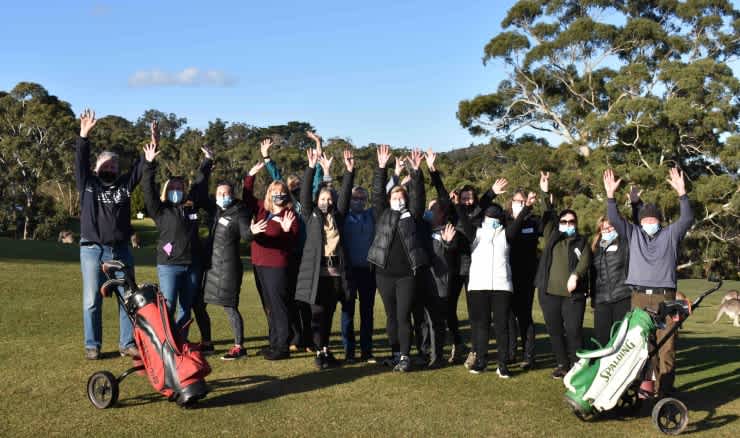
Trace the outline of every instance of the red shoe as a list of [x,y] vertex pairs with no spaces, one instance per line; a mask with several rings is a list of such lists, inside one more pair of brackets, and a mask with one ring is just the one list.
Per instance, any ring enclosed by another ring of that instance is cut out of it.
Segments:
[[225,354],[220,358],[223,360],[236,360],[241,359],[246,357],[246,353],[245,349],[241,346],[235,345]]

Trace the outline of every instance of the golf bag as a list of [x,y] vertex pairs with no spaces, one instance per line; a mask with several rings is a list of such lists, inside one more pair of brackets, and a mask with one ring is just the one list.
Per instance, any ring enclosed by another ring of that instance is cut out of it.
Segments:
[[[122,303],[133,324],[135,342],[138,348],[141,362],[152,386],[171,401],[176,401],[178,405],[187,405],[204,397],[208,391],[204,379],[211,371],[210,367],[201,352],[192,348],[191,344],[183,341],[179,333],[173,333],[173,325],[166,305],[166,301],[156,285],[148,284],[137,286],[129,269],[120,262],[108,262],[102,267],[109,279],[101,288],[101,293],[108,296],[113,292]],[[115,278],[118,272],[124,273],[122,278]]]

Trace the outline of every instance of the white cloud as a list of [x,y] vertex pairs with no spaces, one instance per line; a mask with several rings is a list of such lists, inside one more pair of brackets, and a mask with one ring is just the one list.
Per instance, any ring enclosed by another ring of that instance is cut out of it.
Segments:
[[220,70],[201,70],[195,67],[189,67],[177,72],[166,72],[158,69],[146,70],[140,70],[131,75],[128,80],[129,86],[134,87],[171,86],[204,86],[227,87],[234,85],[237,81],[236,78]]

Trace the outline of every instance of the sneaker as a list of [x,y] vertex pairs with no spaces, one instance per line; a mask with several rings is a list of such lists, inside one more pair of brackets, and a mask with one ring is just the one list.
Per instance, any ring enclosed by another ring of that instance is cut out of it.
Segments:
[[235,345],[225,354],[220,359],[228,361],[241,359],[246,357],[246,350],[241,346]]
[[563,366],[562,365],[558,365],[554,370],[550,376],[554,379],[561,379],[567,374],[568,370]]
[[85,358],[88,360],[98,360],[100,357],[100,352],[99,348],[95,347],[90,347],[85,349]]
[[294,344],[291,344],[289,347],[289,351],[292,353],[297,353],[299,350],[298,346]]
[[408,355],[401,355],[399,360],[395,367],[393,369],[394,371],[403,372],[409,372],[411,369],[411,361]]
[[371,354],[373,353],[362,353],[360,359],[361,362],[363,362],[371,364],[375,364],[377,363],[377,359]]
[[519,366],[524,370],[528,370],[533,369],[535,364],[533,359],[526,359],[520,363]]
[[400,359],[400,353],[394,352],[391,356],[383,360],[383,365],[393,368],[397,365]]
[[321,370],[327,368],[326,359],[323,353],[323,352],[320,351],[316,353],[316,356],[314,360],[314,364],[317,369]]
[[204,343],[202,342],[197,345],[198,350],[204,355],[211,355],[215,353],[215,348],[213,344],[211,343]]
[[465,368],[467,369],[471,369],[471,368],[475,363],[477,359],[477,355],[474,351],[470,351],[464,363]]
[[468,369],[471,374],[479,374],[485,371],[487,367],[487,362],[485,359],[481,358],[476,356],[476,357],[473,363]]
[[272,361],[277,360],[281,360],[290,358],[290,352],[286,350],[287,351],[280,351],[270,350],[269,352],[265,353],[264,357],[266,360],[270,360]]
[[123,348],[119,348],[119,352],[121,357],[130,356],[128,357],[137,358],[139,357],[139,353],[138,349],[134,346],[128,346],[130,347]]
[[332,351],[325,350],[323,353],[325,357],[327,368],[335,368],[341,366],[341,363],[334,356],[331,352]]
[[507,379],[511,377],[511,375],[506,365],[499,365],[496,371],[498,377],[503,379]]

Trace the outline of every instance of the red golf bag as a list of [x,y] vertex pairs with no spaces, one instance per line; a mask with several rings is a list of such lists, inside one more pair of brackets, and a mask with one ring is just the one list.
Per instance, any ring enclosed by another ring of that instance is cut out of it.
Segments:
[[132,372],[145,371],[153,387],[164,396],[182,406],[187,406],[204,397],[208,391],[204,378],[212,371],[209,365],[200,351],[193,349],[191,344],[183,341],[179,333],[173,333],[172,325],[165,299],[156,286],[151,284],[136,285],[131,270],[122,263],[117,261],[103,263],[103,270],[109,279],[101,288],[101,293],[106,296],[115,295],[126,311],[133,324],[135,341],[141,358],[134,358],[134,367],[126,371],[117,378],[107,371],[96,372],[88,381],[88,395],[92,403],[99,408],[106,408],[114,404],[118,397],[118,384]]

